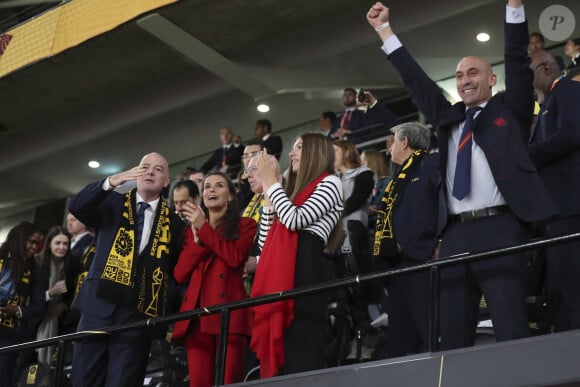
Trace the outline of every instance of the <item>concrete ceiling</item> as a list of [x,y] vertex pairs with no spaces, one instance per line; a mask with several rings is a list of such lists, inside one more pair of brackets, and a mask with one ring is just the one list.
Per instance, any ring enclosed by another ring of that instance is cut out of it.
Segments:
[[[376,34],[368,27],[365,16],[370,2],[358,0],[281,1],[277,0],[184,0],[132,21],[61,54],[32,65],[0,79],[0,217],[26,209],[48,200],[68,196],[95,179],[133,166],[142,154],[155,150],[164,154],[172,165],[206,154],[219,146],[218,129],[228,125],[245,140],[253,136],[254,121],[264,117],[270,119],[276,132],[314,120],[325,110],[340,110],[340,96],[344,86],[369,87],[379,96],[387,98],[402,92],[401,82],[380,50]],[[462,0],[393,0],[390,6],[393,28],[432,77],[439,80],[452,76],[457,60],[467,54],[484,56],[494,63],[502,60],[504,1],[488,0],[466,2]],[[537,20],[541,11],[552,3],[544,0],[536,0],[525,5],[531,30],[538,30]],[[492,35],[489,43],[482,44],[475,42],[475,35],[482,30]],[[577,0],[558,1],[579,15],[580,5]],[[270,105],[271,111],[264,115],[256,111],[255,105],[263,101]],[[88,169],[87,162],[92,159],[100,160],[102,167],[97,170]]]

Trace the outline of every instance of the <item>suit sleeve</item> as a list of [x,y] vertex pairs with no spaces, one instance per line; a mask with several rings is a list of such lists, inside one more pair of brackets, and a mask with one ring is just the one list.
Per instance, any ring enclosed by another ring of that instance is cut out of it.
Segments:
[[214,152],[206,162],[201,166],[201,170],[205,173],[206,173],[218,165],[218,158],[217,151],[214,151]]
[[194,240],[191,228],[187,228],[183,242],[183,246],[176,265],[174,269],[174,274],[175,280],[179,283],[186,283],[190,280],[192,271],[209,255],[209,249],[206,247],[198,245]]
[[109,195],[120,195],[119,193],[110,191],[103,191],[102,186],[104,179],[88,185],[77,194],[71,198],[68,208],[71,213],[81,222],[90,227],[97,228],[101,221],[100,217],[106,204],[106,200]]
[[257,225],[252,219],[246,218],[241,218],[238,228],[240,234],[236,240],[227,240],[206,222],[197,232],[198,237],[208,249],[214,252],[218,259],[223,260],[230,268],[238,268],[244,263],[248,256],[252,247]]
[[346,199],[344,208],[343,212],[343,216],[349,215],[359,209],[368,201],[374,187],[374,178],[373,172],[369,170],[361,173],[355,177],[354,188],[352,193],[349,198]]
[[522,134],[524,141],[527,142],[529,135],[529,129],[532,123],[534,102],[533,91],[533,72],[529,67],[530,61],[527,54],[527,50],[529,39],[527,22],[514,24],[512,23],[505,23],[505,51],[504,55],[505,61],[505,78],[506,88],[505,99],[506,103],[512,112],[516,114],[524,130]]
[[406,87],[413,102],[434,126],[438,128],[443,113],[452,106],[445,97],[437,84],[428,77],[428,76],[410,54],[404,46],[391,53],[388,58],[399,73]]
[[547,120],[550,122],[541,123],[547,128],[553,128],[544,140],[530,144],[529,148],[531,156],[535,164],[540,166],[546,163],[567,157],[571,152],[577,152],[580,147],[580,116],[577,111],[577,106],[580,99],[580,82],[566,80],[562,80],[553,91],[553,100],[547,110],[554,110],[555,114],[548,114],[540,116],[538,120]]

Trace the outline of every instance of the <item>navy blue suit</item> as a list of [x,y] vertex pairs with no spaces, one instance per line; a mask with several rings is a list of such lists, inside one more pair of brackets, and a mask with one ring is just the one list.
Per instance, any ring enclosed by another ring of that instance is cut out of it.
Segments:
[[[364,112],[358,109],[356,109],[351,113],[351,117],[346,128],[354,132],[359,129],[363,127]],[[341,127],[341,124],[344,113],[339,115],[338,115],[334,121],[330,131],[328,135],[332,138],[333,134]]]
[[[114,240],[122,221],[124,195],[111,191],[102,190],[103,180],[87,186],[71,199],[68,210],[80,221],[96,230],[96,250],[94,258],[74,305],[81,313],[81,319],[78,326],[78,331],[91,330],[134,322],[144,319],[144,315],[138,311],[136,305],[124,305],[97,296],[98,285]],[[118,385],[135,386],[142,385],[143,378],[148,357],[151,333],[142,329],[125,331],[99,339],[88,339],[76,343],[73,362],[73,385],[108,386]],[[175,213],[170,213],[170,262],[166,263],[172,270],[180,253],[184,224]]]
[[222,166],[222,162],[224,159],[224,152],[225,154],[225,163],[228,167],[226,173],[233,179],[237,179],[237,175],[242,167],[241,157],[243,153],[243,147],[232,144],[225,152],[223,146],[215,150],[210,158],[202,165],[201,170],[206,174],[213,169],[219,170]]
[[[425,155],[420,164],[410,170],[406,175],[407,182],[403,190],[399,194],[392,213],[393,233],[401,252],[395,267],[400,268],[416,265],[432,258],[441,232],[446,219],[447,212],[443,194],[440,190],[439,153]],[[394,277],[388,282],[389,328],[389,338],[388,353],[390,357],[402,356],[417,352],[421,343],[428,345],[429,305],[430,300],[429,271],[414,273]]]
[[91,244],[94,238],[93,236],[89,234],[85,234],[81,239],[76,242],[75,246],[71,249],[71,253],[74,257],[76,259],[82,258],[86,248]]
[[[533,100],[532,89],[532,74],[526,52],[528,39],[527,23],[515,24],[505,24],[505,57],[506,91],[492,97],[476,119],[473,128],[473,140],[484,152],[495,182],[510,211],[506,213],[463,223],[449,223],[444,233],[440,253],[441,257],[467,252],[473,252],[523,242],[528,236],[527,231],[520,222],[531,222],[543,220],[555,214],[556,209],[528,154],[526,144],[532,117]],[[479,301],[482,290],[491,313],[497,341],[528,336],[528,331],[525,304],[526,258],[525,254],[516,254],[479,262],[444,268],[441,273],[441,349],[447,349],[473,345]],[[395,51],[388,57],[401,75],[413,101],[438,131],[442,181],[446,181],[448,157],[457,157],[448,153],[448,144],[452,130],[465,120],[465,105],[461,102],[451,105],[438,87],[424,72],[403,46]]]
[[[531,157],[538,167],[540,174],[559,209],[560,217],[546,223],[544,229],[545,236],[554,236],[580,232],[580,116],[577,109],[580,98],[580,82],[565,78],[557,83],[542,105],[529,147]],[[547,274],[548,306],[556,331],[580,328],[580,254],[580,242],[577,241],[547,248]]]

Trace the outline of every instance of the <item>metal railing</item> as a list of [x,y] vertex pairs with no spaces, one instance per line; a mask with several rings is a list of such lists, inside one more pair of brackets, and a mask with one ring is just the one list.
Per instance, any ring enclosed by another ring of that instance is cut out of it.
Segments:
[[62,386],[66,343],[99,335],[105,335],[130,329],[149,327],[172,323],[177,321],[221,313],[221,324],[215,376],[215,386],[223,385],[224,381],[226,350],[228,337],[227,332],[229,323],[230,311],[245,308],[352,286],[358,286],[364,283],[382,280],[390,277],[430,269],[431,298],[430,313],[428,352],[438,352],[439,316],[439,267],[479,260],[555,245],[580,239],[580,232],[556,237],[530,240],[526,243],[473,253],[468,252],[448,257],[428,261],[418,265],[335,280],[307,287],[221,304],[199,308],[189,311],[148,319],[125,325],[104,328],[100,330],[79,332],[0,348],[0,354],[10,352],[43,347],[57,344],[59,349],[55,374],[53,378],[53,386]]

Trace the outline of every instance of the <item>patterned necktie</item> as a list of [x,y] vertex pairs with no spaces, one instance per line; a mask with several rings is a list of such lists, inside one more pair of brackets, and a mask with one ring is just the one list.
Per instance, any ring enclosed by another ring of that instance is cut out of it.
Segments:
[[135,250],[138,254],[140,251],[140,244],[141,242],[144,225],[145,216],[145,212],[150,206],[149,204],[145,202],[141,202],[140,205],[137,215],[137,226],[135,242]]
[[475,114],[482,109],[479,107],[472,107],[467,110],[466,117],[457,151],[457,159],[454,180],[452,195],[459,200],[464,199],[470,192],[470,180],[471,165],[473,125]]

